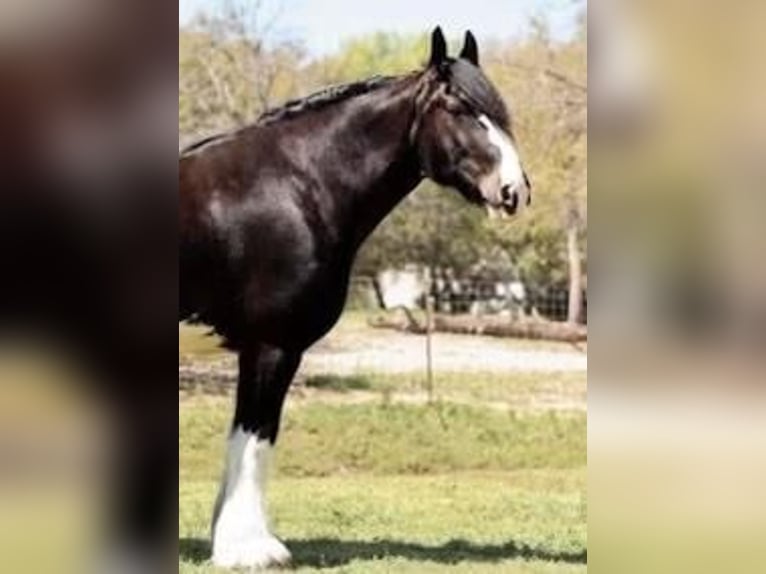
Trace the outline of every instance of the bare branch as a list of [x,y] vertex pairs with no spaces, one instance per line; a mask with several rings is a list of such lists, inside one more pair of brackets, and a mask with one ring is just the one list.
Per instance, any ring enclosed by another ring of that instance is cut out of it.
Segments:
[[514,68],[519,69],[532,74],[539,73],[556,80],[565,85],[587,96],[587,86],[584,85],[572,79],[568,76],[550,67],[539,68],[515,62],[507,62],[507,65]]

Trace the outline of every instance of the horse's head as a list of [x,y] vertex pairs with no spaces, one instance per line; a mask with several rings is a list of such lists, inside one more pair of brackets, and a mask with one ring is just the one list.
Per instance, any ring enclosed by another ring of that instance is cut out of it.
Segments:
[[432,34],[431,56],[416,103],[417,115],[412,134],[424,174],[439,184],[457,189],[469,201],[499,209],[508,214],[513,214],[531,202],[531,187],[517,152],[508,111],[501,97],[479,66],[477,42],[470,31],[466,33],[464,45],[458,59],[448,58],[445,39],[438,26]]

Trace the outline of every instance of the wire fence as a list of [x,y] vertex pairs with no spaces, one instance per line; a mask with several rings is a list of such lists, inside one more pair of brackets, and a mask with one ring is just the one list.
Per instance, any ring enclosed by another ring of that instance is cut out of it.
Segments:
[[[350,289],[349,308],[369,311],[389,309],[427,310],[430,296],[433,313],[439,314],[498,317],[512,320],[539,319],[550,321],[567,321],[569,308],[569,290],[567,285],[528,286],[519,281],[496,281],[472,279],[437,279],[430,283],[414,273],[400,272],[390,272],[379,277],[359,276],[353,278]],[[587,324],[587,292],[583,289],[579,323]]]

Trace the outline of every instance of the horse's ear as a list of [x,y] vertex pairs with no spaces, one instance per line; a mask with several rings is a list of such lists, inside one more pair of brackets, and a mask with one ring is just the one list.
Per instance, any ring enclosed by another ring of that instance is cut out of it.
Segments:
[[468,61],[478,68],[479,64],[478,47],[476,39],[470,30],[465,33],[464,44],[459,57]]
[[438,66],[444,62],[447,58],[447,46],[441,27],[437,26],[433,31],[431,37],[431,52],[429,66]]

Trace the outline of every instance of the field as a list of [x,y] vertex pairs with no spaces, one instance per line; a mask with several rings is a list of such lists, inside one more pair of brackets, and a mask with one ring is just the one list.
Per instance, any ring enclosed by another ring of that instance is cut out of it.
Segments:
[[[565,345],[490,340],[474,337],[442,337],[434,340],[435,390],[431,396],[423,390],[423,362],[417,349],[423,348],[423,337],[371,330],[360,316],[347,315],[337,329],[308,355],[288,402],[269,489],[269,503],[274,530],[291,548],[295,572],[362,572],[549,573],[586,572],[586,435],[584,354]],[[231,411],[232,358],[220,352],[197,328],[181,327],[179,357],[184,384],[179,395],[179,569],[185,573],[214,573],[209,561],[209,520],[222,466],[225,436]],[[527,362],[502,369],[504,356]]]

